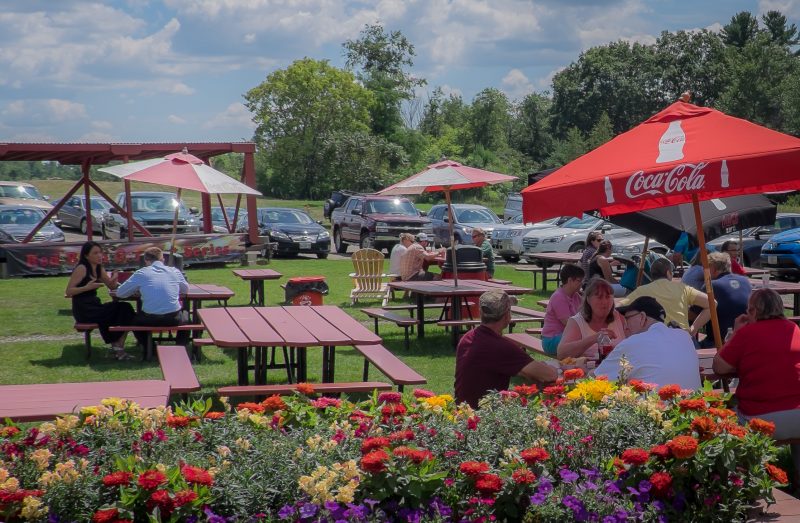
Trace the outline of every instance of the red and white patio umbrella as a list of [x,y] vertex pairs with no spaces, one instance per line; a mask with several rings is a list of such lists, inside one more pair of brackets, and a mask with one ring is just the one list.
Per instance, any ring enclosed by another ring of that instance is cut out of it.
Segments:
[[458,275],[452,210],[450,192],[454,190],[477,188],[501,183],[517,181],[516,177],[501,174],[494,172],[463,165],[457,162],[449,160],[443,160],[437,163],[429,165],[426,169],[386,188],[377,193],[384,195],[399,195],[420,194],[428,192],[444,192],[448,210],[450,242],[452,250],[454,277],[454,283],[458,286]]
[[568,164],[522,191],[524,220],[532,222],[560,215],[579,215],[586,211],[598,211],[605,216],[691,202],[694,207],[707,287],[711,299],[712,325],[717,341],[719,335],[698,201],[739,195],[800,189],[800,139],[725,114],[716,110],[683,102],[676,102],[638,126]]

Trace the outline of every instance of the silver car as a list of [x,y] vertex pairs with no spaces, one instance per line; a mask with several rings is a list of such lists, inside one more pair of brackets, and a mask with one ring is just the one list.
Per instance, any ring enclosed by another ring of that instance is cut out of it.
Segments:
[[[73,227],[79,229],[82,234],[86,234],[87,230],[87,218],[85,200],[84,196],[71,196],[59,210],[57,215],[63,226]],[[91,196],[90,201],[93,234],[101,234],[103,221],[111,208],[111,204],[106,200],[99,196]],[[59,200],[53,203],[57,203],[61,200]]]
[[530,231],[555,227],[567,221],[570,217],[560,217],[536,223],[522,223],[522,214],[518,214],[501,225],[497,225],[494,230],[490,241],[497,254],[510,263],[515,263],[519,260],[523,250],[522,241],[524,236]]
[[[21,243],[42,220],[46,212],[37,207],[28,205],[0,205],[0,243]],[[53,222],[50,221],[37,231],[31,242],[62,242],[66,240],[63,233]]]
[[532,254],[547,252],[575,252],[582,251],[585,247],[585,241],[589,233],[593,231],[602,231],[604,237],[612,242],[612,244],[635,239],[644,241],[644,236],[601,219],[587,215],[580,218],[572,218],[559,227],[532,231],[526,234],[523,239],[524,256],[530,263]]

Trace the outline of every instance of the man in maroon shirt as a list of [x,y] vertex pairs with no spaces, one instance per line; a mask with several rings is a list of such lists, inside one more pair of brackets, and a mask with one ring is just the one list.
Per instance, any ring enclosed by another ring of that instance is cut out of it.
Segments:
[[455,376],[455,397],[458,402],[467,402],[472,408],[477,408],[479,400],[491,390],[508,390],[511,376],[520,376],[528,381],[550,383],[557,379],[558,373],[555,368],[541,361],[535,361],[518,346],[501,335],[510,322],[511,316],[511,300],[505,292],[492,290],[484,293],[480,298],[481,325],[465,334],[458,343]]

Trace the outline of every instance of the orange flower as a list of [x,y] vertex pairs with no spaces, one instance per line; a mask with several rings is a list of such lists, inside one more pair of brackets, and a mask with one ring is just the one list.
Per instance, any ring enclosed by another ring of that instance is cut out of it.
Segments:
[[766,464],[766,470],[770,477],[776,482],[780,484],[788,484],[788,477],[785,471],[778,467],[771,464]]
[[309,383],[297,383],[296,390],[300,393],[307,396],[313,395],[315,392],[313,385]]
[[92,517],[92,521],[95,523],[110,523],[117,520],[119,518],[119,514],[118,509],[114,508],[112,509],[104,509],[96,511]]
[[693,419],[691,423],[691,427],[693,431],[697,432],[701,440],[704,440],[713,438],[717,430],[717,425],[713,418],[706,416],[700,416]]
[[186,465],[181,468],[181,473],[186,481],[191,484],[207,485],[209,486],[213,484],[213,476],[208,471],[202,468]]
[[535,385],[517,385],[513,387],[513,391],[516,392],[522,396],[529,396],[537,393],[539,388]]
[[707,414],[723,418],[733,417],[736,416],[734,411],[730,409],[724,408],[720,408],[712,407],[707,410]]
[[758,418],[752,418],[748,424],[750,429],[755,432],[759,432],[768,436],[773,436],[775,429],[775,423]]
[[659,458],[663,460],[667,459],[671,457],[671,453],[670,448],[666,445],[654,445],[650,450],[650,454]]
[[263,401],[261,403],[266,411],[272,411],[283,410],[287,408],[286,404],[280,396],[276,394],[267,398]]
[[577,380],[584,377],[585,374],[582,368],[575,368],[573,369],[568,369],[564,371],[563,376],[566,381],[572,381]]
[[167,425],[174,428],[187,427],[192,419],[186,416],[167,416],[166,421]]
[[634,465],[641,465],[647,462],[649,455],[648,451],[640,448],[630,448],[632,449],[627,449],[622,453],[621,458],[624,463]]
[[548,395],[556,396],[564,394],[565,390],[566,390],[564,386],[560,385],[556,385],[552,386],[544,387],[543,392]]
[[103,477],[102,481],[105,486],[110,487],[124,485],[128,485],[133,477],[132,473],[124,471],[118,471],[109,474]]
[[680,386],[675,384],[670,384],[662,387],[658,390],[658,394],[661,399],[665,401],[679,395],[681,390]]
[[236,406],[236,410],[241,410],[246,409],[252,412],[259,413],[263,413],[265,410],[265,406],[259,403],[247,402],[242,402]]
[[197,499],[198,497],[197,493],[192,490],[181,490],[183,491],[176,492],[174,498],[174,503],[176,507],[180,507]]
[[0,428],[0,437],[8,437],[8,438],[12,437],[20,432],[20,429],[14,426],[5,426]]
[[735,421],[727,420],[720,423],[719,426],[720,430],[721,430],[739,438],[745,437],[747,432],[746,432],[745,428],[739,425]]
[[498,493],[502,489],[503,483],[501,478],[494,474],[483,474],[477,478],[475,484],[475,488],[483,495],[492,497]]
[[466,475],[474,478],[479,476],[489,471],[489,464],[485,462],[467,461],[460,464],[459,468],[460,472]]
[[687,459],[693,457],[696,453],[698,449],[698,442],[694,437],[688,436],[677,436],[667,443],[672,455],[679,459]]
[[512,474],[512,478],[515,483],[520,484],[529,484],[533,483],[536,479],[536,475],[532,472],[525,468],[515,470]]
[[374,450],[391,446],[390,445],[390,439],[386,437],[370,437],[372,438],[367,438],[362,442],[361,449],[362,454],[366,454]]
[[550,456],[548,452],[544,448],[540,447],[532,447],[522,451],[520,455],[525,462],[529,465],[532,465],[540,461],[547,460]]
[[389,460],[389,455],[383,450],[375,450],[363,456],[361,460],[361,468],[366,471],[375,473],[383,471],[386,467],[385,463]]
[[628,384],[637,392],[640,393],[645,393],[655,388],[655,384],[646,383],[641,380],[635,379],[631,379]]
[[214,411],[208,411],[204,416],[205,419],[208,419],[215,420],[223,418],[226,414],[224,412]]
[[159,486],[167,482],[167,477],[161,472],[155,469],[149,469],[138,476],[138,485],[147,490],[153,490]]
[[687,399],[679,401],[678,405],[681,412],[694,411],[702,411],[706,409],[707,405],[704,399],[700,398],[695,399]]

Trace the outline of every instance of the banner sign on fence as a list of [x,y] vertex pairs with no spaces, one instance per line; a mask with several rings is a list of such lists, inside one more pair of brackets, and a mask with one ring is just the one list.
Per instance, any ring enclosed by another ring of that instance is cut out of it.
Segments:
[[[65,274],[72,271],[78,260],[83,242],[47,243],[7,244],[0,245],[0,257],[5,258],[7,275],[12,276]],[[245,251],[245,236],[241,234],[211,234],[183,236],[175,239],[175,253],[183,256],[183,266],[234,261],[239,259]],[[147,238],[135,238],[133,242],[122,240],[106,240],[98,241],[103,250],[103,266],[108,270],[121,270],[136,269],[141,266],[140,260],[144,250],[150,247],[160,247],[165,253],[169,252],[171,239],[167,237],[151,237]]]

